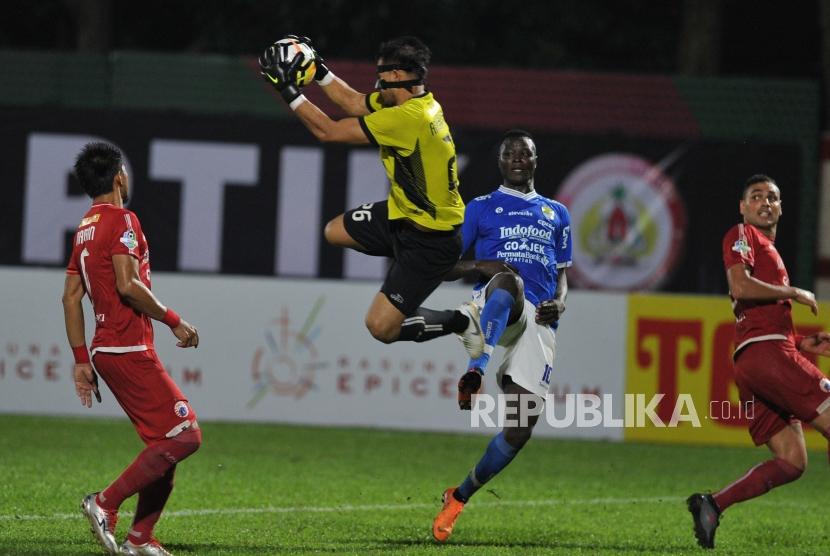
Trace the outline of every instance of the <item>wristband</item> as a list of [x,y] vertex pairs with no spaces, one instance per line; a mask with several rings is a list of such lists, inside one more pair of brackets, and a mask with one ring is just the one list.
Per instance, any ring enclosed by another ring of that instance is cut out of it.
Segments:
[[290,105],[299,97],[302,96],[299,88],[293,83],[289,83],[283,88],[278,90],[279,92],[285,102]]
[[180,324],[181,320],[180,316],[174,311],[168,307],[162,322],[171,328],[176,328]]
[[299,106],[307,100],[305,96],[301,94],[295,98],[295,99],[290,102],[289,103],[289,108],[295,111]]
[[73,353],[74,359],[76,364],[90,364],[90,359],[86,345],[82,345],[71,348]]
[[321,86],[326,86],[330,84],[335,79],[335,75],[330,70],[325,73],[325,75],[319,79],[317,79],[317,83]]

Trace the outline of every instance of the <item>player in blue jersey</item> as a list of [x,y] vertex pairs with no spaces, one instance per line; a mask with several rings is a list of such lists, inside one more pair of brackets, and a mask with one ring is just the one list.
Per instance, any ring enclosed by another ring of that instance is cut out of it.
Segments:
[[530,437],[549,389],[555,349],[555,329],[564,310],[567,291],[566,268],[571,265],[570,215],[564,205],[540,195],[534,190],[534,175],[537,164],[536,148],[532,136],[524,130],[509,130],[500,144],[498,163],[504,182],[495,192],[475,199],[467,204],[462,232],[464,253],[475,244],[475,260],[461,261],[446,279],[454,279],[475,273],[481,278],[474,288],[473,301],[481,307],[481,326],[484,332],[485,347],[482,355],[470,359],[468,370],[459,382],[459,404],[462,411],[471,409],[472,396],[479,390],[496,344],[506,347],[505,356],[497,372],[497,382],[506,395],[507,415],[514,416],[491,441],[481,459],[458,487],[448,488],[443,495],[443,508],[433,521],[433,537],[440,542],[445,542],[451,534],[457,518],[472,495],[509,464]]

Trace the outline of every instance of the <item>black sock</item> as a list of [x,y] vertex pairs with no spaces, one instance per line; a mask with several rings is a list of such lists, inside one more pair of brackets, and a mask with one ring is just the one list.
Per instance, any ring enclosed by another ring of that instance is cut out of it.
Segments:
[[416,310],[414,315],[403,321],[398,341],[408,341],[423,342],[452,333],[459,333],[465,330],[469,322],[468,317],[456,310],[437,311],[421,307]]

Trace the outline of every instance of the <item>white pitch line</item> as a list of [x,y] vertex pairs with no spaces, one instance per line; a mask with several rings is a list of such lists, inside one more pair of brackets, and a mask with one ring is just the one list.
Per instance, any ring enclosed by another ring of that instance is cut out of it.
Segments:
[[[166,517],[183,517],[213,515],[270,514],[307,513],[359,512],[368,511],[402,511],[420,509],[435,509],[438,503],[414,503],[412,504],[381,504],[322,506],[270,507],[250,508],[212,508],[175,510],[162,513]],[[474,502],[473,508],[483,507],[488,508],[509,506],[520,507],[619,504],[677,502],[684,499],[680,497],[642,497],[638,498],[598,498],[561,500],[557,499],[537,500],[513,500]],[[50,515],[22,515],[0,514],[0,521],[68,520],[73,519],[84,519],[80,511],[76,513],[57,513]],[[131,516],[133,512],[120,512],[120,516]]]

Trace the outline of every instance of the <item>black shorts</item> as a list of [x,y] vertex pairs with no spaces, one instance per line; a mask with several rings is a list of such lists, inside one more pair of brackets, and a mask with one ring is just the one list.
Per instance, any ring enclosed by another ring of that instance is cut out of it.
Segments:
[[364,247],[360,251],[373,256],[383,256],[393,259],[380,291],[385,294],[389,301],[407,317],[413,315],[415,311],[438,286],[446,274],[453,268],[460,258],[462,245],[460,230],[427,232],[417,229],[405,220],[389,220],[387,201],[365,204],[344,214],[344,226],[349,235]]

